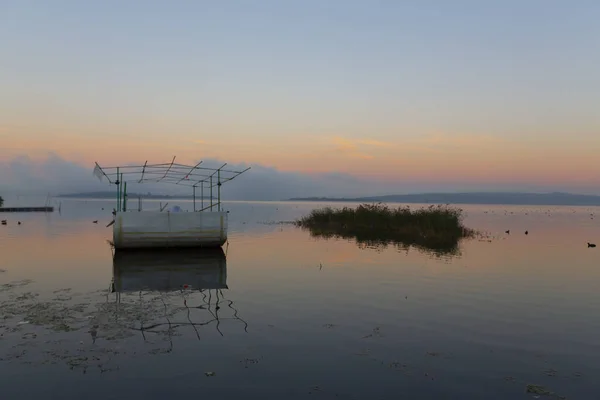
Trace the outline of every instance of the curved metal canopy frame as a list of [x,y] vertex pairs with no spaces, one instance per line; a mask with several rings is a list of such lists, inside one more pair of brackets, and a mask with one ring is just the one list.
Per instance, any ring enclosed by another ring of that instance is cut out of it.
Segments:
[[[226,169],[227,163],[215,168],[202,166],[203,160],[194,165],[188,165],[175,163],[175,156],[170,163],[148,164],[148,160],[142,165],[130,165],[101,167],[96,161],[93,173],[100,181],[107,180],[109,184],[115,184],[117,188],[117,211],[126,211],[126,189],[127,181],[133,181],[137,183],[166,183],[189,187],[193,187],[194,211],[204,211],[209,209],[212,211],[214,206],[217,206],[219,211],[221,202],[220,196],[221,185],[234,179],[251,168],[249,167],[243,170],[236,170]],[[196,187],[201,187],[202,209],[196,210]],[[210,189],[210,206],[204,207],[204,188]],[[216,186],[218,195],[217,204],[213,204],[213,190]]]

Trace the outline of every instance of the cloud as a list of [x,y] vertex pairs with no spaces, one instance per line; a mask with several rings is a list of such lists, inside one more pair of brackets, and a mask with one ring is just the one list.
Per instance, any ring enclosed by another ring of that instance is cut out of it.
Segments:
[[429,135],[417,140],[416,142],[429,149],[440,149],[467,148],[489,148],[489,146],[493,146],[507,143],[508,142],[499,137],[490,135],[459,134],[437,133],[432,135]]
[[[357,178],[347,174],[333,173],[311,174],[280,171],[274,168],[256,164],[236,164],[228,163],[226,169],[241,170],[251,166],[251,170],[230,182],[225,183],[222,188],[223,198],[234,200],[279,200],[293,197],[314,196],[353,196],[370,195],[374,193],[383,194],[387,186],[381,182]],[[93,174],[93,165],[85,166],[64,159],[51,152],[44,160],[34,160],[26,156],[18,156],[0,164],[0,194],[6,193],[54,195],[95,191],[112,191],[114,187],[105,182],[100,182]],[[191,194],[191,188],[167,184],[139,184],[129,181],[128,188],[129,192],[145,193],[149,191],[155,193],[168,193]],[[212,167],[221,166],[224,162],[214,159],[204,159],[202,166]]]
[[[467,181],[460,177],[417,178],[408,176],[385,180],[360,178],[344,173],[311,173],[289,172],[258,164],[228,163],[227,169],[240,170],[250,166],[251,170],[230,182],[225,183],[222,188],[223,200],[279,200],[295,197],[324,196],[333,197],[355,197],[376,195],[431,192],[490,191],[569,191],[583,193],[598,193],[597,185],[593,186],[583,182],[533,184],[521,181],[503,180],[490,181],[486,178],[480,181]],[[82,165],[65,159],[51,153],[44,160],[34,160],[29,157],[21,155],[0,163],[0,193],[6,200],[12,196],[35,194],[42,196],[95,191],[113,191],[114,187],[105,182],[100,182],[93,175],[93,165]],[[191,194],[191,188],[167,184],[138,184],[128,181],[128,191],[132,193]],[[216,159],[204,159],[203,166],[214,167],[222,165],[223,161]]]
[[338,136],[331,138],[331,141],[339,150],[344,151],[351,151],[356,150],[360,148],[367,147],[382,147],[391,145],[391,143],[368,139],[350,139]]
[[393,146],[391,145],[393,144],[370,139],[350,139],[338,136],[337,136],[330,139],[330,143],[334,146],[337,151],[341,152],[348,157],[368,160],[375,157],[366,150],[367,148]]

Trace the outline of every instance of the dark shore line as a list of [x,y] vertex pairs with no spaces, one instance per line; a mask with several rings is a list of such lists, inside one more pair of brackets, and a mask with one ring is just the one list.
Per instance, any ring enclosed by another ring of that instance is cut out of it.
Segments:
[[464,192],[460,193],[429,193],[359,197],[350,198],[316,197],[291,198],[287,201],[330,202],[372,203],[374,202],[416,204],[489,205],[520,205],[543,206],[600,206],[600,196],[565,193],[556,192],[552,193],[489,192]]

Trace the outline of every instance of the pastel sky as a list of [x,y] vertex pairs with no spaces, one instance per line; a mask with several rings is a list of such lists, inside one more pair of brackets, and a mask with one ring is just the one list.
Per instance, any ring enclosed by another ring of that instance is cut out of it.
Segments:
[[338,172],[392,182],[413,181],[499,184],[528,184],[590,191],[600,185],[600,1],[517,0],[489,1],[473,0],[365,1],[343,0],[170,1],[129,0],[79,1],[2,0],[0,10],[0,163],[24,156],[43,161],[49,152],[71,162],[92,168],[94,160],[104,164],[169,160],[174,154],[183,162],[206,158],[258,164],[284,171],[318,174]]

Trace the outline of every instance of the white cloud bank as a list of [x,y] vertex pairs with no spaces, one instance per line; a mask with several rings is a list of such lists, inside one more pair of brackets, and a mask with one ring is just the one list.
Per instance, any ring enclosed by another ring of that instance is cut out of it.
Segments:
[[[238,200],[279,200],[294,197],[326,196],[331,197],[350,197],[427,192],[494,191],[568,191],[580,193],[597,194],[598,190],[573,187],[548,187],[520,184],[469,183],[451,182],[388,182],[359,178],[342,173],[309,174],[278,171],[277,169],[256,164],[236,165],[228,164],[227,169],[241,169],[251,166],[251,170],[238,178],[223,185],[223,199]],[[109,191],[115,189],[106,183],[101,183],[92,175],[93,165],[85,166],[65,160],[54,154],[50,154],[44,161],[34,161],[24,155],[0,163],[0,195],[54,195],[95,191]],[[191,194],[191,188],[165,184],[154,186],[148,184],[138,185],[131,184],[127,189],[131,192],[145,193],[150,192],[164,194]],[[205,160],[204,165],[214,166],[223,164],[217,160]]]

